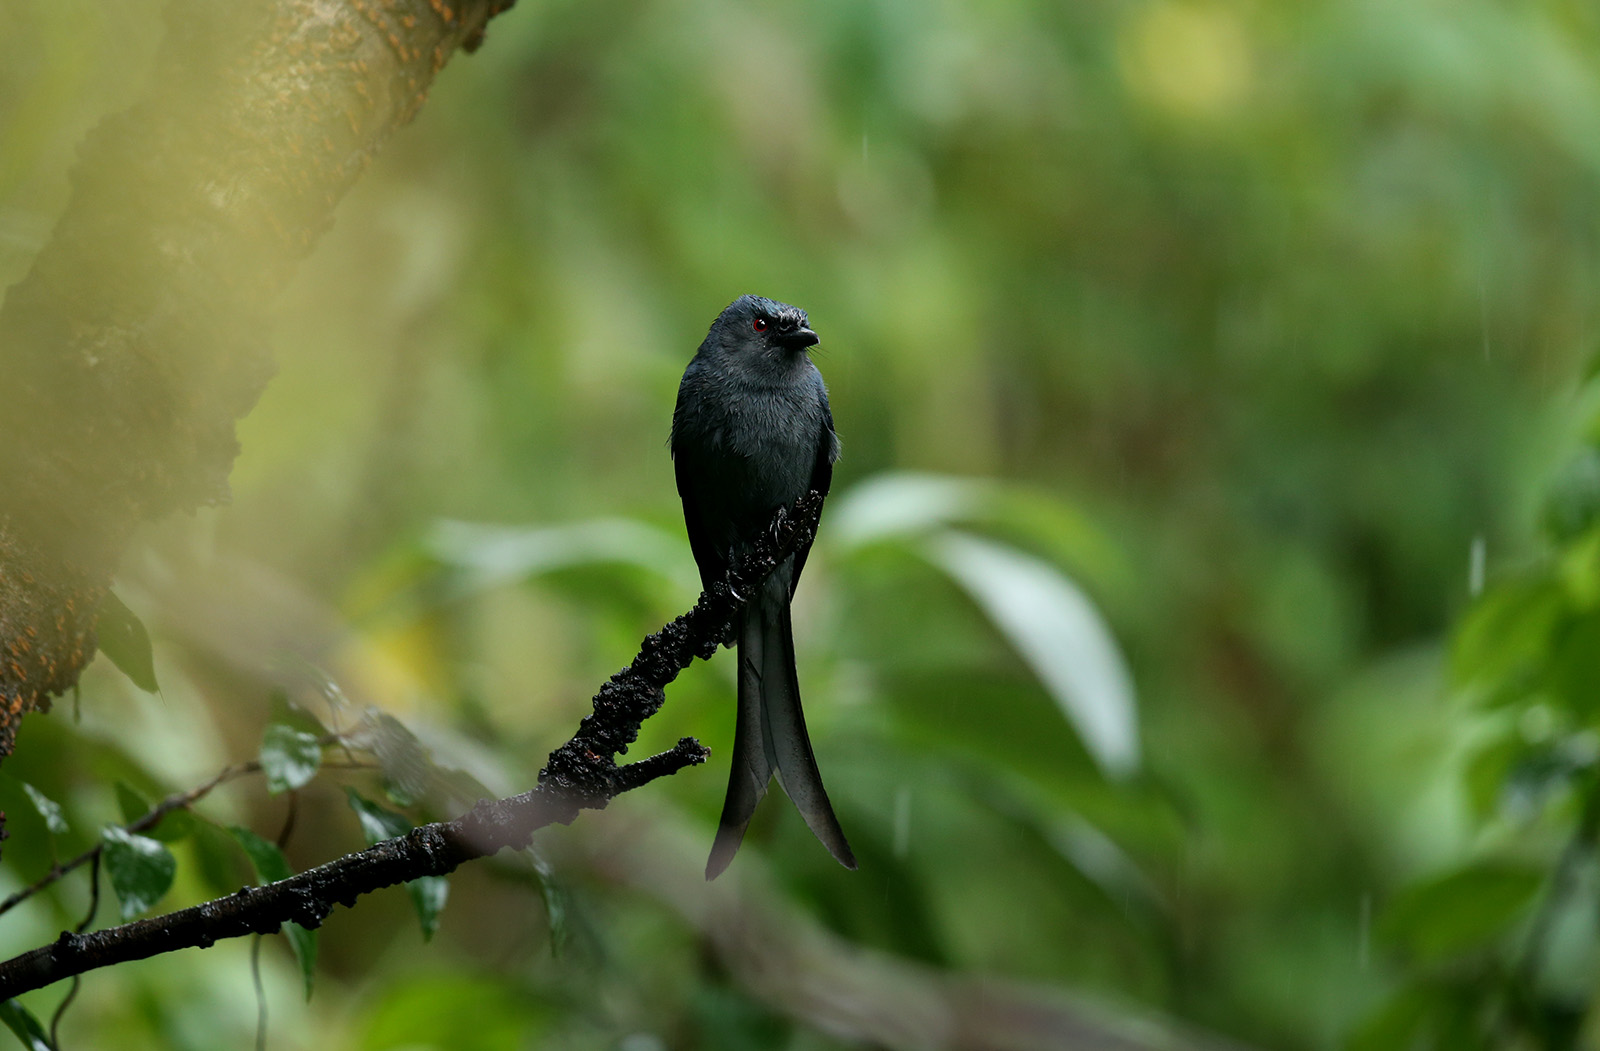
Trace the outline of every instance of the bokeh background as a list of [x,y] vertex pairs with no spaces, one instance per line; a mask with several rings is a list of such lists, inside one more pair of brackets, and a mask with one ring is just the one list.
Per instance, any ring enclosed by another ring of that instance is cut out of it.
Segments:
[[[232,505],[151,527],[128,557],[117,590],[155,636],[157,696],[99,660],[74,701],[30,720],[0,779],[7,891],[34,880],[119,820],[118,782],[156,799],[257,753],[276,690],[334,727],[374,705],[416,732],[438,762],[502,793],[524,788],[642,636],[690,605],[698,589],[664,444],[679,373],[718,310],[751,291],[809,310],[845,453],[796,611],[801,681],[821,766],[863,868],[838,870],[775,791],[724,881],[698,883],[725,784],[734,697],[729,654],[684,673],[642,747],[699,736],[714,760],[538,837],[537,855],[475,864],[455,875],[439,932],[425,944],[400,890],[329,919],[310,1002],[282,938],[261,945],[271,1048],[801,1048],[939,1045],[951,1011],[996,1040],[1030,1003],[1089,1021],[1042,1047],[1598,1047],[1590,1009],[1597,983],[1593,700],[1600,695],[1600,557],[1586,364],[1600,332],[1600,14],[1571,1],[1004,0],[521,0],[472,58],[460,57],[346,200],[276,314],[277,377],[241,429]],[[76,139],[138,92],[163,28],[158,0],[25,0],[4,6],[0,51],[0,285],[20,279],[65,202]],[[60,1026],[63,1047],[250,1047],[258,1022],[246,941],[94,973]],[[289,860],[304,868],[362,844],[341,786],[379,791],[368,771],[327,769],[299,793]],[[250,872],[222,837],[202,829],[172,844],[180,869],[162,911],[236,888]],[[82,918],[82,873],[0,920],[0,951],[21,952]],[[277,836],[287,802],[246,777],[200,803],[201,816]],[[70,831],[52,836],[23,793],[23,781],[65,806]],[[964,1015],[973,988],[1005,989],[1014,1014]],[[407,812],[417,821],[460,804],[442,790]],[[47,1018],[64,989],[27,998]]]

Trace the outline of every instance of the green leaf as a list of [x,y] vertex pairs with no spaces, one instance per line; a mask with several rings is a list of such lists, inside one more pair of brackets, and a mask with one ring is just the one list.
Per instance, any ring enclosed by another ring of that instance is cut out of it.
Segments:
[[1500,804],[1513,771],[1531,750],[1514,727],[1511,732],[1495,739],[1480,750],[1467,762],[1463,771],[1463,779],[1468,801],[1476,818],[1481,821],[1488,819]]
[[250,830],[240,826],[229,826],[228,831],[247,855],[261,884],[274,883],[291,877],[293,872],[279,847]]
[[386,809],[364,798],[354,789],[347,786],[345,790],[350,806],[356,814],[367,845],[371,846],[383,841],[405,835],[414,825],[403,815]]
[[178,842],[191,836],[199,825],[199,821],[192,812],[184,808],[178,808],[166,812],[155,826],[144,833],[152,838],[165,843]]
[[164,845],[154,839],[130,833],[120,827],[110,826],[102,832],[103,862],[110,876],[112,886],[122,905],[122,917],[128,920],[152,907],[171,887],[176,871],[176,859]]
[[322,758],[322,747],[316,736],[280,723],[274,723],[267,728],[259,754],[269,793],[276,794],[305,785],[317,774]]
[[[291,877],[293,872],[279,847],[250,830],[240,826],[229,826],[228,831],[246,854],[262,884],[277,882]],[[300,967],[307,1001],[312,994],[318,946],[317,932],[291,922],[282,925],[281,930],[290,945]]]
[[1452,657],[1453,671],[1458,682],[1483,686],[1501,686],[1514,676],[1528,674],[1531,669],[1539,667],[1547,656],[1554,631],[1566,608],[1560,587],[1543,577],[1535,579],[1510,581],[1491,589],[1465,616],[1455,637]]
[[1389,907],[1380,926],[1381,933],[1422,962],[1437,962],[1489,944],[1498,939],[1524,911],[1543,883],[1543,873],[1538,869],[1501,862],[1482,862],[1405,890]]
[[930,672],[915,670],[882,676],[881,687],[884,711],[893,719],[889,727],[911,747],[973,757],[994,768],[1012,770],[1055,790],[1104,781],[1081,741],[1043,692],[1020,676],[1012,681],[961,670]]
[[1552,650],[1546,667],[1552,700],[1583,719],[1592,716],[1600,700],[1600,614],[1588,614],[1563,623],[1554,633]]
[[135,614],[112,591],[107,591],[102,601],[96,624],[97,647],[136,685],[147,692],[156,693],[159,688],[154,669],[151,640],[145,627]]
[[1026,662],[1095,760],[1110,777],[1123,778],[1136,772],[1140,763],[1137,707],[1131,676],[1116,640],[1091,600],[1056,567],[1006,545],[952,531],[931,536],[923,549],[928,558],[962,586]]
[[[356,814],[368,846],[405,835],[413,826],[410,820],[403,815],[386,809],[366,799],[348,785],[345,790],[351,807]],[[407,887],[418,915],[424,939],[429,940],[437,928],[440,914],[448,898],[448,879],[442,876],[426,876],[408,882]]]
[[30,1011],[14,998],[0,1003],[0,1019],[16,1036],[27,1051],[53,1051],[46,1032],[41,1024]]
[[22,787],[33,806],[43,819],[49,832],[58,835],[66,833],[69,828],[61,806],[47,797],[30,784],[23,782]]
[[535,873],[540,894],[546,909],[550,944],[552,955],[558,958],[562,956],[568,942],[567,903],[566,892],[556,879],[554,870],[547,860],[530,846],[527,851]]
[[318,946],[317,932],[292,922],[284,923],[281,930],[292,950],[301,970],[305,997],[308,1002],[313,993]]
[[194,825],[188,849],[192,875],[198,880],[205,896],[214,897],[237,890],[241,881],[248,877],[240,868],[240,852],[238,842],[223,826],[215,825],[198,815],[194,815]]
[[823,537],[829,546],[847,554],[884,542],[916,542],[956,525],[975,525],[1000,535],[997,539],[1013,538],[1071,568],[1075,575],[1093,572],[1099,585],[1114,582],[1125,589],[1131,583],[1129,566],[1117,543],[1077,508],[1054,495],[988,479],[905,471],[879,473],[836,496],[837,510],[830,504],[830,524]]
[[1566,542],[1590,527],[1600,516],[1600,450],[1587,446],[1579,451],[1552,481],[1544,512],[1545,525],[1557,542]]
[[996,486],[989,482],[951,476],[910,472],[881,473],[841,494],[830,509],[829,541],[847,550],[891,538],[924,535],[951,524],[981,518],[994,499]]
[[409,882],[407,887],[418,915],[421,930],[425,941],[431,940],[439,924],[439,917],[448,899],[449,880],[442,876],[425,876]]

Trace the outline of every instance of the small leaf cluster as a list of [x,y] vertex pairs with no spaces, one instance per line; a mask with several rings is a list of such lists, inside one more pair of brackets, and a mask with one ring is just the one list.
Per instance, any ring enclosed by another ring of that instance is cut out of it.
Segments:
[[1493,582],[1474,603],[1455,632],[1450,664],[1455,692],[1478,728],[1463,766],[1464,794],[1475,829],[1476,855],[1451,871],[1428,876],[1403,889],[1384,909],[1376,929],[1403,967],[1404,981],[1356,1034],[1351,1045],[1358,1049],[1531,1047],[1564,1048],[1600,1032],[1595,990],[1600,989],[1600,444],[1585,443],[1552,483],[1542,518],[1551,546],[1546,556]]
[[[271,699],[271,716],[255,759],[230,767],[205,785],[154,802],[124,779],[115,781],[114,794],[121,822],[104,825],[93,845],[69,862],[55,861],[39,884],[0,907],[0,913],[38,890],[49,889],[86,864],[96,883],[102,873],[119,906],[109,922],[126,922],[157,909],[167,899],[187,858],[215,870],[219,843],[230,843],[263,886],[296,874],[284,850],[294,827],[296,793],[326,772],[325,754],[335,748],[345,761],[340,766],[360,770],[395,807],[415,808],[425,796],[490,794],[462,773],[437,767],[424,745],[396,718],[369,710],[353,728],[336,734],[278,690]],[[217,785],[258,772],[269,795],[288,797],[288,817],[275,839],[238,824],[218,825],[195,811],[196,805]],[[407,833],[415,824],[405,814],[380,804],[349,783],[343,789],[364,842],[369,846]],[[80,816],[33,784],[11,778],[14,787],[37,815],[52,856],[82,827]],[[446,877],[427,877],[409,885],[425,941],[436,933],[449,892]],[[281,930],[295,958],[308,1000],[313,992],[318,954],[318,931],[286,922]],[[51,1036],[23,1003],[12,1001],[0,1005],[0,1019],[30,1048],[51,1048]],[[125,633],[148,640],[149,636],[129,610],[116,606],[138,630]],[[77,929],[87,931],[97,918],[94,905]],[[173,850],[183,842],[192,841],[193,852]]]

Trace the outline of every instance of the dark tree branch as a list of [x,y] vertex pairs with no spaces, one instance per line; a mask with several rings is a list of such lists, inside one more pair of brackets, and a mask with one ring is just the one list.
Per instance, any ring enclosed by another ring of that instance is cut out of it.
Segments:
[[0,963],[0,1001],[97,968],[254,933],[271,933],[290,921],[309,928],[319,927],[336,903],[351,907],[362,894],[422,877],[447,874],[467,861],[526,846],[533,832],[552,823],[570,823],[583,808],[602,809],[612,797],[705,760],[710,751],[689,737],[665,752],[621,767],[614,760],[636,741],[643,722],[662,707],[665,687],[697,656],[706,659],[715,653],[737,613],[775,567],[815,533],[824,497],[813,491],[775,519],[772,528],[730,568],[727,579],[703,593],[693,609],[645,639],[635,660],[605,683],[594,698],[594,709],[569,741],[551,753],[535,789],[503,800],[482,800],[460,818],[417,827],[410,832],[264,887],[247,886],[226,898],[84,935],[64,931],[56,942]]
[[392,133],[418,111],[437,72],[456,49],[476,47],[490,18],[511,4],[503,0],[172,0],[150,90],[135,105],[102,121],[81,144],[68,206],[25,279],[7,291],[0,317],[0,610],[0,759],[11,752],[20,718],[72,686],[95,651],[95,617],[117,561],[132,531],[144,520],[227,500],[227,479],[237,448],[233,424],[253,406],[273,369],[264,336],[266,309],[332,220],[332,210]]

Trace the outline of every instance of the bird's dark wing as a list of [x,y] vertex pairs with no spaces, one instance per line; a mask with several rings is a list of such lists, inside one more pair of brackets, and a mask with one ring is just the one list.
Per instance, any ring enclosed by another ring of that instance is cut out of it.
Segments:
[[[818,439],[816,457],[808,489],[816,491],[826,497],[830,489],[834,463],[838,455],[838,444],[830,408],[824,394],[822,401],[822,422]],[[792,598],[813,542],[809,540],[795,550],[793,572],[790,582],[790,594]]]
[[708,588],[724,578],[727,568],[726,556],[714,542],[705,522],[696,489],[697,468],[690,462],[691,457],[680,450],[674,449],[674,463],[677,486],[683,506],[686,529],[693,553],[701,574],[703,587]]

